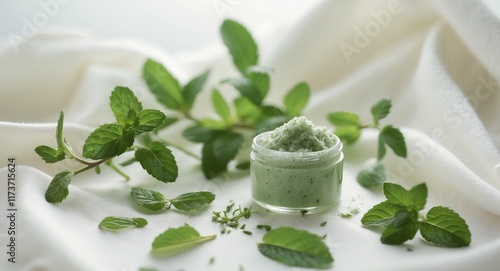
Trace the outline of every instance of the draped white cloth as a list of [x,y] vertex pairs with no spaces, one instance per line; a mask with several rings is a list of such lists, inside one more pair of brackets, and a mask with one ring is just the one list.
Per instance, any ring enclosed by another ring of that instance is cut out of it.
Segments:
[[[0,44],[0,188],[2,212],[0,223],[2,245],[1,270],[136,270],[140,267],[155,267],[161,270],[293,270],[302,270],[277,263],[261,255],[256,246],[265,232],[254,228],[259,224],[268,224],[274,227],[293,226],[321,235],[327,234],[325,240],[335,260],[331,270],[495,270],[500,264],[500,120],[500,18],[479,0],[441,1],[380,0],[376,1],[324,1],[297,23],[281,29],[277,39],[259,40],[262,57],[260,63],[275,68],[268,102],[280,104],[286,91],[297,82],[306,80],[314,93],[304,114],[314,123],[329,126],[326,116],[329,111],[345,110],[359,113],[364,121],[370,121],[369,107],[382,97],[390,97],[394,104],[391,115],[381,122],[401,126],[408,145],[408,159],[397,158],[390,150],[384,162],[390,173],[390,179],[408,188],[422,182],[430,188],[426,210],[435,205],[447,206],[455,210],[468,222],[472,235],[471,247],[456,249],[436,247],[425,242],[419,234],[405,245],[393,246],[380,244],[379,233],[362,227],[359,219],[370,207],[384,199],[383,193],[364,189],[355,182],[356,172],[376,153],[376,133],[368,130],[355,145],[344,147],[345,165],[342,201],[328,212],[303,217],[270,213],[262,210],[245,223],[253,235],[249,236],[237,231],[221,236],[219,226],[211,221],[211,212],[223,210],[231,199],[242,206],[256,205],[252,202],[248,174],[230,173],[209,181],[204,179],[197,160],[174,149],[180,170],[176,183],[164,184],[153,180],[137,164],[125,169],[131,176],[129,183],[106,167],[100,176],[91,171],[76,176],[70,186],[68,199],[59,204],[48,204],[44,198],[44,193],[53,175],[65,168],[79,168],[73,163],[45,164],[33,150],[38,144],[55,145],[55,128],[59,110],[66,111],[64,134],[76,151],[80,151],[86,136],[100,124],[114,121],[108,105],[110,92],[117,85],[131,87],[146,107],[160,108],[169,115],[174,115],[159,105],[148,91],[141,77],[142,64],[148,56],[160,61],[183,82],[207,68],[213,69],[207,87],[199,96],[194,114],[201,116],[213,113],[209,100],[210,90],[219,80],[236,73],[222,44],[199,51],[172,55],[155,46],[138,41],[105,39],[82,32],[56,30],[43,32],[21,44],[14,50],[6,38]],[[130,189],[134,185],[161,191],[168,199],[184,192],[207,190],[216,193],[217,198],[208,208],[196,214],[186,214],[172,210],[153,215],[141,213],[129,200]],[[179,227],[185,223],[192,225],[203,235],[218,234],[216,239],[184,253],[165,258],[150,255],[151,241],[169,227]],[[7,160],[10,156],[16,158],[16,263],[8,263],[9,225],[7,198]],[[147,218],[149,223],[145,228],[116,233],[102,232],[97,226],[101,219],[110,215]],[[184,120],[160,135],[197,152],[201,148],[180,137],[180,131],[190,123]],[[360,213],[351,218],[341,218],[338,214],[359,207]],[[227,86],[221,89],[230,100],[237,92]]]

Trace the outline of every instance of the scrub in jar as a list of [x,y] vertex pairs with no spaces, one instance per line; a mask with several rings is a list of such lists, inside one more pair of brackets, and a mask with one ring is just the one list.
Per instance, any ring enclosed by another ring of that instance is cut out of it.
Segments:
[[329,208],[340,200],[341,191],[343,160],[342,145],[339,139],[334,134],[324,127],[318,127],[304,117],[296,117],[273,131],[260,134],[255,137],[252,144],[251,161],[252,195],[257,203],[272,211],[293,213],[302,211],[317,212]]

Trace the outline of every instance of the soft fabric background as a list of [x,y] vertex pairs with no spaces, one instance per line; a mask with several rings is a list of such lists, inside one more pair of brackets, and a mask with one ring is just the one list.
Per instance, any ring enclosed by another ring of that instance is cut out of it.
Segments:
[[[327,112],[339,110],[358,112],[366,122],[370,120],[369,107],[382,97],[391,97],[394,105],[391,115],[383,122],[401,126],[408,143],[408,159],[400,159],[390,153],[383,161],[390,171],[391,180],[408,188],[425,181],[429,188],[428,209],[435,205],[447,206],[457,211],[469,224],[473,240],[470,247],[457,249],[442,248],[429,245],[419,236],[402,246],[381,245],[379,233],[363,228],[359,221],[363,213],[384,198],[380,192],[363,189],[355,182],[355,174],[376,152],[376,133],[368,130],[356,145],[345,148],[345,166],[342,202],[329,211],[304,217],[269,213],[263,210],[246,222],[253,235],[249,236],[239,232],[223,235],[188,252],[167,258],[156,258],[149,253],[152,240],[167,228],[190,224],[203,235],[218,234],[221,227],[211,222],[211,212],[224,209],[231,199],[245,207],[252,204],[248,174],[230,173],[210,181],[204,179],[196,160],[174,149],[181,170],[177,183],[163,184],[155,181],[135,165],[126,169],[132,178],[128,183],[106,168],[100,176],[90,172],[76,176],[70,187],[70,195],[63,203],[55,205],[45,202],[44,193],[53,175],[64,168],[76,168],[72,163],[46,164],[32,151],[39,144],[54,145],[55,125],[59,111],[64,108],[66,115],[64,134],[75,150],[80,150],[88,133],[100,124],[114,120],[108,105],[110,91],[117,85],[127,86],[134,90],[145,106],[161,108],[147,91],[140,73],[144,61],[148,56],[162,62],[183,82],[206,68],[213,69],[208,84],[197,100],[195,114],[201,116],[214,113],[207,101],[211,88],[221,79],[236,73],[221,42],[201,47],[196,43],[170,51],[150,40],[103,38],[87,30],[71,28],[45,28],[14,49],[7,34],[0,44],[0,174],[2,252],[7,249],[6,193],[7,158],[13,156],[17,158],[17,264],[10,264],[3,253],[0,270],[136,270],[140,267],[155,267],[162,270],[303,270],[285,266],[263,257],[255,247],[265,233],[254,228],[258,224],[269,224],[275,227],[289,225],[323,235],[335,259],[332,270],[496,270],[500,262],[500,128],[500,17],[481,1],[388,1],[318,1],[301,12],[296,12],[297,20],[276,16],[278,23],[268,27],[242,15],[260,45],[261,63],[275,68],[269,101],[280,105],[285,92],[298,81],[307,80],[314,93],[304,114],[316,124],[329,125],[326,119]],[[172,210],[156,215],[143,215],[129,200],[130,187],[138,185],[160,191],[168,197],[191,191],[208,190],[217,194],[216,202],[198,214],[185,214]],[[116,234],[98,230],[97,225],[102,218],[109,215],[147,217],[149,226]],[[181,122],[160,135],[196,151],[201,148],[182,139],[178,134],[190,122]],[[340,218],[339,213],[357,207],[362,212],[350,219]],[[221,88],[229,100],[237,93],[232,88]],[[346,54],[341,50],[347,46],[356,53]],[[218,33],[218,25],[214,23],[211,36]],[[371,34],[363,39],[358,31]],[[381,14],[390,14],[380,23]],[[197,29],[186,25],[191,34]],[[325,227],[319,227],[322,221],[329,221]],[[262,20],[269,24],[273,17]],[[212,256],[216,262],[208,264]]]

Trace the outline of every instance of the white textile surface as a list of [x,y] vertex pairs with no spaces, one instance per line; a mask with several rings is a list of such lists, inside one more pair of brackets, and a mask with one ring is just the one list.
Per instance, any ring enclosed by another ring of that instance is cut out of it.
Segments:
[[[269,102],[280,104],[285,92],[298,81],[306,80],[314,93],[304,114],[316,124],[329,126],[326,116],[329,111],[345,110],[359,113],[364,121],[370,121],[369,107],[382,97],[390,97],[394,105],[392,112],[383,122],[401,126],[408,145],[408,159],[397,158],[390,150],[384,162],[390,172],[391,180],[408,188],[422,182],[429,186],[429,198],[426,210],[437,204],[455,209],[468,223],[473,236],[470,247],[456,249],[436,247],[425,242],[420,235],[400,246],[382,245],[379,240],[380,233],[361,227],[361,215],[384,198],[382,192],[363,189],[355,180],[356,172],[376,153],[376,133],[368,130],[356,145],[344,147],[345,163],[342,201],[328,212],[306,216],[273,214],[262,210],[246,222],[253,235],[249,236],[239,232],[221,235],[219,225],[211,222],[211,212],[223,210],[231,199],[242,206],[252,205],[249,174],[230,173],[209,182],[202,175],[198,161],[174,149],[180,170],[176,183],[164,184],[152,179],[137,164],[125,169],[132,177],[129,183],[106,167],[100,176],[91,171],[76,176],[70,186],[68,199],[59,204],[48,204],[44,198],[44,193],[53,175],[62,169],[78,167],[72,163],[45,164],[33,150],[38,145],[55,145],[55,126],[60,109],[66,112],[64,133],[71,145],[79,152],[87,135],[100,124],[114,121],[108,105],[110,92],[116,84],[131,87],[146,107],[162,108],[147,90],[141,76],[142,65],[148,56],[160,61],[183,82],[207,68],[213,69],[207,87],[198,98],[194,115],[201,116],[213,114],[213,110],[207,102],[212,86],[235,71],[222,44],[201,51],[171,55],[160,48],[138,41],[99,38],[84,32],[54,30],[40,33],[14,50],[5,39],[0,44],[0,194],[2,215],[0,221],[1,253],[0,270],[137,270],[141,267],[155,267],[162,270],[302,270],[277,263],[260,254],[256,245],[265,233],[255,225],[293,226],[321,235],[327,234],[325,240],[335,260],[331,270],[496,270],[500,264],[500,19],[480,1],[467,0],[419,1],[399,0],[381,1],[324,1],[296,24],[282,29],[278,39],[266,39],[260,49],[263,57],[260,63],[275,68]],[[189,191],[210,190],[218,196],[211,206],[197,214],[185,214],[172,210],[156,215],[144,215],[129,200],[130,187],[140,186],[163,192],[167,198]],[[192,225],[203,235],[218,234],[216,239],[184,253],[166,258],[150,255],[151,240],[169,227],[179,227],[186,223]],[[17,162],[16,199],[16,264],[7,261],[7,157],[15,157]],[[98,230],[99,220],[110,215],[148,218],[149,224],[145,228],[113,233]],[[160,135],[198,153],[201,147],[180,138],[180,131],[190,123],[184,120]],[[359,207],[360,213],[351,218],[341,218],[338,214]],[[237,93],[233,88],[221,88],[229,100]]]

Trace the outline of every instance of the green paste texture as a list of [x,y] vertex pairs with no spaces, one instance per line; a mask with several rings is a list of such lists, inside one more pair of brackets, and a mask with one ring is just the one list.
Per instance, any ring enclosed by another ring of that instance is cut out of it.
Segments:
[[316,126],[305,117],[301,116],[300,117],[296,117],[283,125],[277,128],[268,134],[259,138],[257,143],[262,146],[276,151],[295,152],[312,152],[324,150],[333,147],[336,143],[336,139],[333,133],[326,128],[321,126]]

